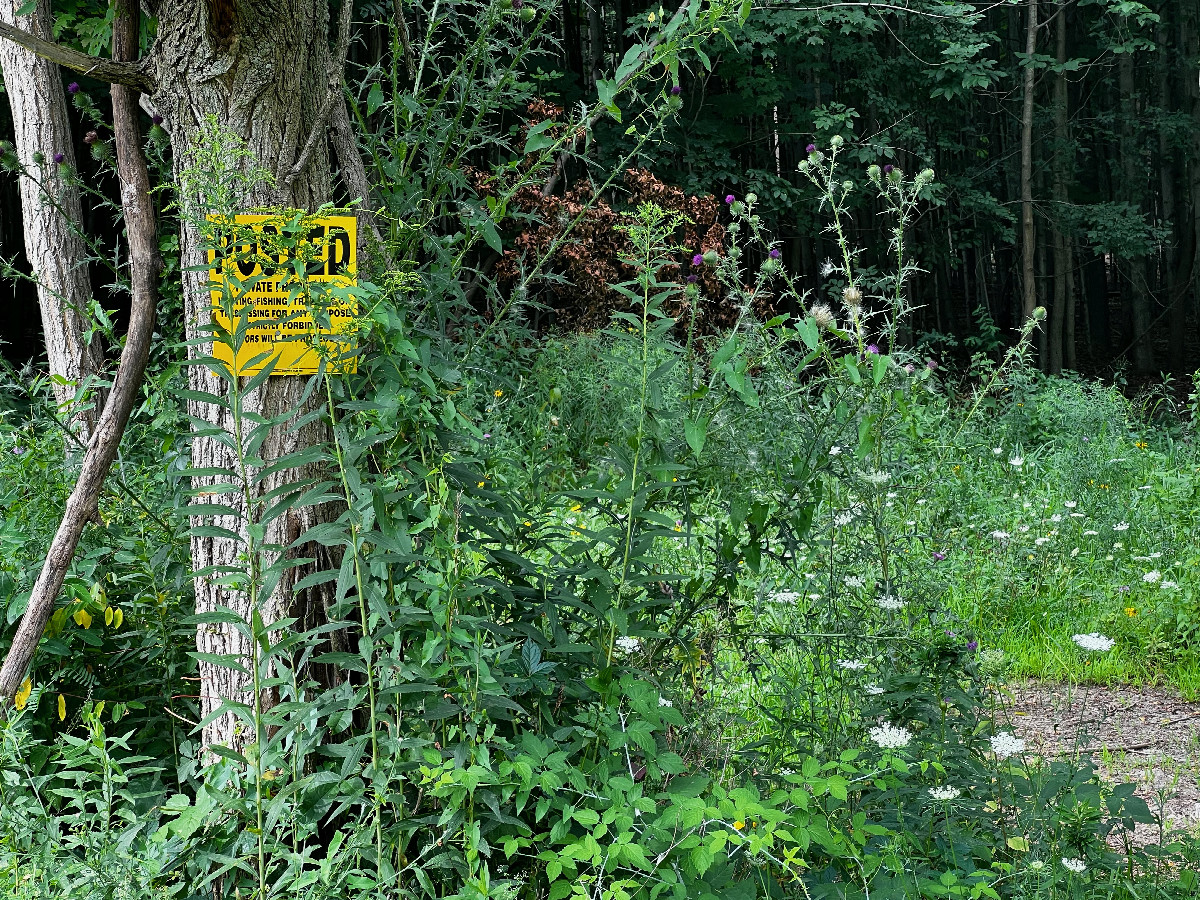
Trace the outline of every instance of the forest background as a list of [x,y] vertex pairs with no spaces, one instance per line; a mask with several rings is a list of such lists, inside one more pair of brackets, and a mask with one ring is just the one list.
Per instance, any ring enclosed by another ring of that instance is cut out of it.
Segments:
[[[967,359],[983,328],[1009,335],[1037,304],[1051,311],[1039,348],[1043,369],[1182,375],[1200,362],[1194,339],[1200,266],[1195,264],[1200,206],[1200,90],[1193,65],[1200,52],[1200,8],[1190,0],[1157,4],[1074,0],[1064,3],[755,4],[743,28],[701,46],[712,68],[680,71],[681,108],[657,139],[634,154],[630,161],[690,195],[757,194],[763,219],[778,233],[785,262],[813,292],[824,284],[823,263],[834,255],[811,185],[795,171],[809,144],[839,135],[853,142],[853,162],[936,170],[939,183],[914,226],[913,249],[922,271],[912,280],[912,334],[930,352]],[[594,83],[615,69],[658,7],[627,3],[585,5],[564,0],[547,26],[557,39],[530,58],[529,107],[509,107],[510,127],[531,126],[595,100]],[[371,78],[389,63],[393,9],[368,2],[355,7],[356,35],[348,58],[361,83],[362,127],[376,129],[387,114]],[[613,300],[599,284],[615,260],[596,247],[592,276],[536,291],[549,307],[538,323],[570,327],[602,324]],[[17,365],[39,354],[39,323],[33,288],[20,280],[0,316],[6,356]],[[55,35],[91,52],[106,46],[110,16],[101,5],[55,3]],[[563,174],[568,191],[625,156],[634,141],[616,122],[600,122],[586,163],[571,161]],[[0,251],[24,271],[20,206],[14,179],[0,185]],[[82,175],[115,197],[83,139],[93,127],[77,120],[73,132]],[[864,247],[881,246],[882,226],[864,197],[854,239]],[[115,224],[103,203],[84,203],[88,232],[109,237]],[[534,246],[547,237],[525,234],[511,221],[500,228],[505,248]],[[506,156],[499,147],[478,147],[463,161],[483,169]],[[106,302],[120,328],[128,303],[115,296]],[[11,122],[0,121],[0,138],[12,135]],[[578,277],[592,260],[574,260]],[[481,270],[496,264],[484,254]]]

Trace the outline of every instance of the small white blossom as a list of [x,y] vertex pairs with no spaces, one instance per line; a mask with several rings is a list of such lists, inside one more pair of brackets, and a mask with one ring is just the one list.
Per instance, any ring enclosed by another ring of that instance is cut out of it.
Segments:
[[658,702],[658,707],[673,707],[673,702],[666,698],[660,696]]
[[1010,457],[1009,462],[1010,466],[1017,468],[1021,468],[1024,463],[1024,458],[1018,455],[1013,455],[1015,456]]
[[1079,634],[1073,635],[1072,639],[1081,649],[1091,652],[1106,652],[1112,648],[1115,644],[1115,640],[1107,637],[1099,633],[1090,633],[1086,634]]
[[1149,558],[1154,559],[1161,558],[1162,552],[1160,551],[1149,554]]
[[1062,515],[1057,513],[1050,516],[1050,521],[1057,523],[1062,521]]
[[1076,512],[1071,512],[1069,515],[1074,518],[1082,518],[1086,517],[1085,514]]
[[842,510],[834,514],[833,521],[834,525],[838,527],[843,527],[847,525],[853,520],[854,516],[853,510]]
[[885,471],[875,470],[871,471],[865,471],[859,473],[861,479],[872,485],[881,486],[885,484],[890,480],[891,474]]
[[847,587],[854,589],[861,589],[865,587],[866,579],[862,576],[857,576],[851,575],[844,578],[844,582]]
[[1077,501],[1065,501],[1064,506],[1069,509],[1074,509],[1077,505]]
[[1160,588],[1165,589],[1173,588],[1177,587],[1177,583],[1173,581],[1166,580],[1160,583]]
[[1096,536],[1100,533],[1095,530],[1088,529],[1082,533],[1086,536]]
[[1040,537],[1034,540],[1037,546],[1042,546],[1049,542],[1051,538],[1045,537]]
[[633,653],[640,649],[641,643],[637,638],[628,636],[623,636],[616,639],[616,648],[625,653]]
[[788,604],[795,603],[799,598],[799,593],[792,591],[780,591],[770,595],[769,599],[771,603]]
[[1004,541],[1011,537],[1009,533],[998,529],[991,532],[989,536],[998,541]]
[[898,749],[908,746],[913,736],[908,729],[887,723],[869,729],[869,734],[873,742],[882,749]]
[[1162,578],[1161,573],[1157,570],[1153,570],[1142,575],[1142,580],[1147,583],[1158,583]]
[[898,495],[896,492],[888,492],[886,495],[888,499],[896,499]]
[[837,456],[841,454],[842,450],[840,446],[835,445],[830,447],[828,454],[830,456]]
[[826,258],[823,262],[820,269],[821,277],[826,278],[838,270],[838,268],[830,258]]
[[876,600],[877,605],[882,609],[888,611],[898,611],[904,609],[908,604],[898,597],[893,595],[884,595]]
[[1002,455],[1003,451],[1003,447],[996,447],[992,449],[994,455],[998,456]]
[[883,688],[874,683],[868,683],[863,690],[869,695],[880,695],[885,692]]
[[957,788],[953,786],[942,786],[928,789],[928,793],[931,799],[935,801],[950,801],[961,797],[961,791]]
[[1000,732],[990,738],[990,747],[1000,760],[1024,751],[1026,742],[1009,732]]
[[838,660],[838,665],[845,670],[858,671],[867,668],[866,663],[859,660]]
[[1083,874],[1087,869],[1087,865],[1083,860],[1076,858],[1061,858],[1062,865],[1069,871],[1075,874]]
[[1025,524],[1018,526],[1018,530],[1022,533],[1026,533],[1030,531],[1031,527],[1030,525]]
[[1121,532],[1126,530],[1130,527],[1128,523],[1122,521],[1113,526],[1113,530]]

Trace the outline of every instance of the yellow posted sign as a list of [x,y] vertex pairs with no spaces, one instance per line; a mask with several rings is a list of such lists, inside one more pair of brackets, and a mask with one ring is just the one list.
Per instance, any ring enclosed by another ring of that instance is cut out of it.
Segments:
[[[356,219],[352,216],[327,216],[307,221],[311,229],[306,237],[289,249],[280,245],[288,220],[280,215],[236,215],[237,245],[218,263],[215,249],[209,252],[214,322],[232,332],[245,308],[250,305],[248,330],[235,356],[230,345],[215,341],[212,356],[230,365],[239,376],[260,373],[272,357],[276,359],[273,375],[303,375],[317,372],[322,355],[331,371],[356,372],[354,323],[358,310],[354,296],[347,289],[356,285]],[[320,321],[328,317],[327,323],[315,321],[310,303],[321,307]],[[232,301],[232,321],[221,306]],[[272,354],[252,363],[265,352]]]

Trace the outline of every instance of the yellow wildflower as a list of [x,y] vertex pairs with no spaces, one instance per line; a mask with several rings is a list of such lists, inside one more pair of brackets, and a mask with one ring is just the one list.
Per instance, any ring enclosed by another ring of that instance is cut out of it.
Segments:
[[503,396],[504,391],[500,389],[496,389],[493,393],[495,398],[499,398]]
[[733,828],[738,831],[744,830],[745,826],[745,822],[741,820],[738,820],[733,823]]
[[26,678],[22,683],[17,693],[14,698],[14,703],[18,711],[25,708],[32,691],[32,685],[31,678]]
[[1131,607],[1127,607],[1123,610],[1128,617],[1134,617],[1137,613],[1136,608]]

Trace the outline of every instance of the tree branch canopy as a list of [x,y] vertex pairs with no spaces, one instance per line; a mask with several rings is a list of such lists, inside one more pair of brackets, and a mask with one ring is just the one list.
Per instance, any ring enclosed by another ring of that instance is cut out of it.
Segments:
[[63,67],[107,83],[127,86],[150,95],[156,90],[156,82],[143,68],[141,62],[124,62],[92,56],[54,42],[45,40],[13,25],[0,21],[0,36],[13,42]]

